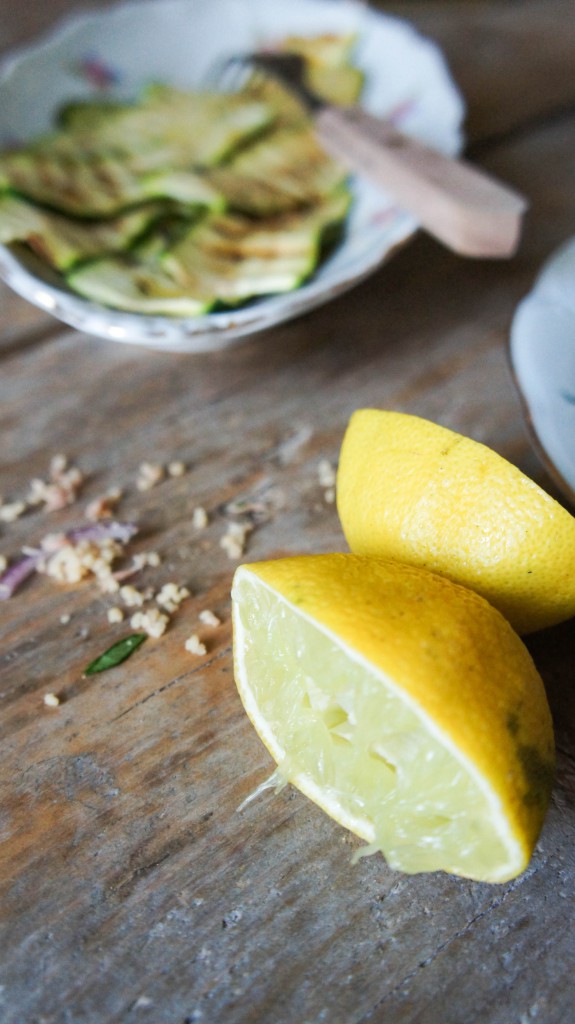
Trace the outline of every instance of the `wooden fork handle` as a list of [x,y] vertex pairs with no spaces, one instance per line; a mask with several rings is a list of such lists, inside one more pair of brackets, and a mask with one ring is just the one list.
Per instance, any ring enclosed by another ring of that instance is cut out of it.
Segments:
[[340,108],[324,106],[314,115],[317,136],[327,152],[386,191],[397,205],[411,213],[423,228],[457,253],[473,257],[503,258],[512,256],[517,248],[520,236],[522,216],[528,204],[524,197],[463,160],[446,156],[399,132],[389,123],[358,108]]

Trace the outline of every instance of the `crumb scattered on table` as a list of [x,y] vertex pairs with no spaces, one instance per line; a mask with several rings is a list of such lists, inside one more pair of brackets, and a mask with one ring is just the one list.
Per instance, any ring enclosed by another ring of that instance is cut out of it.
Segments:
[[49,477],[47,481],[37,478],[31,480],[27,503],[32,506],[44,504],[45,511],[57,511],[74,503],[77,499],[79,490],[84,482],[84,475],[78,467],[69,464],[68,457],[62,453],[52,457],[49,468]]
[[136,482],[137,489],[142,492],[150,490],[163,480],[165,475],[164,467],[158,463],[143,462],[139,468],[139,475]]
[[185,642],[184,644],[186,651],[195,655],[203,655],[207,653],[207,647],[199,638],[198,634],[192,634]]
[[11,523],[23,515],[27,508],[27,504],[23,501],[17,500],[17,501],[2,503],[0,505],[0,521],[6,523]]
[[95,498],[85,507],[85,517],[91,521],[97,521],[111,516],[122,498],[124,492],[119,488],[110,488],[105,494]]
[[229,522],[226,532],[220,541],[220,547],[225,550],[230,559],[238,559],[244,554],[248,535],[253,531],[253,523],[245,522]]
[[190,596],[190,591],[185,587],[181,587],[172,582],[170,582],[163,585],[163,586],[156,596],[156,602],[166,611],[171,613],[177,610],[182,601]]
[[126,607],[140,607],[144,604],[145,598],[145,594],[137,588],[130,584],[125,584],[119,588],[119,596]]
[[208,515],[204,507],[199,506],[194,509],[192,517],[192,524],[195,529],[202,530],[208,526]]
[[145,611],[139,611],[132,615],[130,622],[131,627],[136,630],[142,630],[153,638],[160,638],[165,632],[169,623],[169,617],[158,609],[153,607]]
[[209,609],[204,609],[199,613],[199,617],[200,621],[204,624],[215,628],[221,624],[221,620],[219,618],[214,612]]

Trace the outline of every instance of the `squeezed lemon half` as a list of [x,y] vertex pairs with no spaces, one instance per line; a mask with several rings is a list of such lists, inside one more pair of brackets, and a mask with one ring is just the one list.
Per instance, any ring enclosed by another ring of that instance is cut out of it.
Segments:
[[504,614],[519,633],[526,633],[561,622],[575,615],[575,517],[512,464],[486,446],[422,418],[406,414],[374,409],[361,409],[352,415],[342,443],[337,480],[337,508],[346,539],[353,552],[391,558],[435,571],[482,594]]
[[341,824],[367,841],[366,853],[381,850],[392,867],[411,873],[440,870],[482,881],[503,882],[519,874],[529,862],[548,804],[554,768],[552,723],[543,685],[526,647],[504,618],[480,596],[438,575],[399,563],[347,554],[325,554],[290,558],[241,566],[235,574],[232,592],[236,684],[247,714],[280,769],[280,773]]

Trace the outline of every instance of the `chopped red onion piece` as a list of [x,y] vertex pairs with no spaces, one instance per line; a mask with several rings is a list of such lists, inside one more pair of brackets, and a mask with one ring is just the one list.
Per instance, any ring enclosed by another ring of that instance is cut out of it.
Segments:
[[4,600],[9,599],[26,579],[35,571],[41,555],[39,552],[37,555],[28,555],[12,565],[4,572],[0,578],[0,600]]
[[134,536],[138,529],[136,525],[132,523],[124,523],[113,520],[101,520],[101,521],[73,529],[66,533],[66,538],[74,542],[81,540],[94,541],[96,542],[108,538],[117,540],[122,543],[126,543]]
[[[132,523],[125,523],[113,521],[104,521],[75,528],[62,535],[64,539],[73,543],[83,540],[96,542],[110,538],[125,544],[132,538],[137,531],[137,526]],[[0,577],[0,600],[9,599],[26,579],[34,573],[40,561],[46,558],[46,550],[41,548],[36,551],[28,549],[28,553],[21,559],[10,566]]]

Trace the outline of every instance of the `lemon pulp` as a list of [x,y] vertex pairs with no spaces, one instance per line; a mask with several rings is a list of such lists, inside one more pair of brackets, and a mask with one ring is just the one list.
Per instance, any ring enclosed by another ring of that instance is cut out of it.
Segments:
[[410,873],[440,869],[479,880],[504,881],[523,870],[531,852],[512,826],[495,789],[412,697],[390,677],[319,622],[244,567],[237,572],[233,593],[236,682],[248,716],[279,766],[281,774],[347,828],[368,841],[367,852],[381,850],[390,866]]

